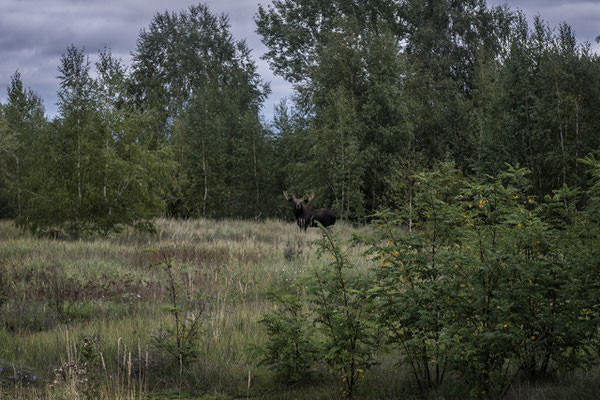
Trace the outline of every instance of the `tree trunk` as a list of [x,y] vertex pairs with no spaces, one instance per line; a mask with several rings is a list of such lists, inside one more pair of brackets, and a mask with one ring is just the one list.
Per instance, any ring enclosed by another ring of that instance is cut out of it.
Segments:
[[18,155],[16,157],[16,166],[17,188],[17,215],[20,216],[22,215],[21,192],[21,182],[20,163],[20,159]]
[[204,187],[202,215],[206,217],[206,204],[208,196],[208,177],[206,154],[205,142],[205,138],[203,135],[202,140],[202,166],[204,182]]
[[559,91],[558,82],[555,82],[557,101],[557,112],[559,128],[559,138],[561,150],[561,157],[562,183],[563,187],[566,183],[566,165],[565,150],[564,137],[563,126],[561,118],[560,101],[560,95]]
[[[80,226],[81,222],[80,219],[83,200],[82,189],[82,182],[81,161],[82,157],[81,152],[81,134],[78,130],[77,135],[76,172],[77,170],[77,202],[76,207],[75,226],[75,230],[74,234],[76,239],[80,239]],[[78,127],[79,129],[80,124],[78,122]]]
[[253,136],[252,140],[253,160],[253,172],[255,184],[255,208],[254,213],[256,217],[258,212],[259,198],[259,182],[257,168],[256,141],[255,143],[256,138]]

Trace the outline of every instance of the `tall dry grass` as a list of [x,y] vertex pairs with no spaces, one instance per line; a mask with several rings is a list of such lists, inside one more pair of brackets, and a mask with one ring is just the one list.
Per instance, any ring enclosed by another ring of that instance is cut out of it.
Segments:
[[[265,296],[272,289],[291,290],[311,265],[321,262],[317,256],[318,230],[300,231],[293,223],[275,220],[261,222],[229,220],[216,221],[205,219],[180,221],[159,219],[154,236],[127,230],[109,237],[75,241],[65,241],[35,238],[21,232],[9,221],[0,221],[0,399],[98,399],[197,398],[332,399],[338,397],[338,382],[333,382],[325,375],[315,375],[315,380],[290,387],[275,380],[272,372],[257,366],[256,346],[265,342],[265,333],[258,321],[274,306]],[[158,331],[174,326],[168,296],[168,281],[163,268],[159,267],[165,256],[171,257],[177,267],[178,290],[183,300],[189,293],[202,294],[202,331],[197,361],[185,366],[152,344]],[[515,385],[506,398],[540,400],[578,398],[594,399],[600,386],[597,371],[569,372],[556,381]],[[410,379],[410,372],[398,366],[398,356],[391,354],[381,358],[358,388],[356,398],[419,399]],[[356,228],[340,222],[333,229],[344,239],[369,232],[369,227]],[[369,262],[362,254],[366,248],[357,247],[348,250],[350,258],[360,268],[369,268]],[[446,386],[429,398],[462,399],[464,394]],[[302,297],[302,287],[295,291]]]
[[[0,397],[35,398],[139,398],[143,392],[154,393],[166,389],[189,394],[220,393],[236,397],[253,393],[265,372],[256,368],[257,358],[251,347],[264,342],[264,333],[258,322],[272,306],[264,297],[269,290],[288,287],[304,273],[308,265],[318,262],[315,242],[319,237],[317,229],[301,232],[293,223],[276,220],[259,222],[231,220],[216,221],[206,219],[179,221],[162,219],[157,221],[157,232],[153,235],[127,230],[109,237],[75,241],[66,241],[38,238],[22,233],[8,221],[0,221],[1,320],[0,339],[0,380],[2,391]],[[199,357],[195,363],[183,369],[152,346],[152,335],[173,325],[167,293],[168,288],[164,271],[159,267],[165,255],[173,259],[177,266],[181,293],[202,293],[205,306]],[[6,371],[14,366],[37,380],[16,382]],[[341,223],[334,227],[342,236],[349,237],[360,230]],[[94,349],[87,359],[82,358],[81,349],[93,338]]]

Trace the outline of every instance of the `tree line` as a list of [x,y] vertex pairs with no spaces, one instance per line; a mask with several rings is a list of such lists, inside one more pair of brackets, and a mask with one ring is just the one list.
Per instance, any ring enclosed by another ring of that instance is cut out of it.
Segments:
[[260,78],[250,48],[232,36],[227,15],[215,15],[202,3],[182,11],[158,13],[139,35],[130,66],[103,49],[93,66],[83,50],[71,45],[62,56],[58,68],[60,84],[57,116],[48,119],[41,98],[24,84],[18,71],[11,77],[6,104],[0,104],[0,217],[13,218],[22,227],[36,233],[56,232],[78,237],[89,232],[108,233],[125,225],[150,230],[154,216],[262,218],[289,214],[281,190],[300,195],[314,192],[317,205],[331,207],[342,220],[363,221],[382,208],[401,208],[413,201],[417,174],[443,161],[452,161],[463,174],[474,177],[495,176],[508,164],[526,167],[531,173],[530,195],[543,196],[561,188],[587,188],[589,175],[579,160],[598,149],[600,64],[589,43],[578,43],[570,26],[565,23],[553,29],[538,16],[530,26],[522,12],[506,7],[488,7],[483,0],[448,1],[382,0],[365,2],[292,0],[279,0],[266,7],[259,5],[255,19],[257,30],[268,50],[264,56],[274,72],[293,84],[293,95],[275,107],[273,122],[264,121],[260,113],[271,88]]

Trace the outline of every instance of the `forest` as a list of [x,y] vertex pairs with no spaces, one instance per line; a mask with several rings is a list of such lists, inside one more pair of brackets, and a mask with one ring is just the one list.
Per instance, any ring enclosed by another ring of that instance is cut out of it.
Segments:
[[[270,90],[243,38],[233,38],[227,15],[216,15],[203,3],[184,10],[158,12],[140,32],[128,66],[105,48],[93,64],[83,49],[68,45],[57,67],[60,85],[57,116],[47,117],[42,99],[15,70],[0,110],[0,400],[5,387],[8,398],[172,398],[325,398],[506,398],[511,399],[596,398],[600,355],[600,158],[600,59],[588,43],[579,43],[567,22],[552,28],[538,15],[531,25],[524,14],[507,6],[487,7],[485,0],[440,1],[420,0],[276,0],[267,6],[259,5],[254,18],[270,68],[293,85],[293,94],[275,107],[272,122],[263,119],[264,104]],[[336,225],[298,231],[283,191],[300,197],[314,194],[314,205],[335,211]]]
[[578,43],[569,24],[550,27],[538,16],[530,27],[524,14],[505,7],[487,8],[484,1],[436,2],[379,0],[367,2],[320,1],[279,1],[256,10],[257,31],[268,48],[265,57],[274,71],[293,84],[295,95],[275,107],[273,121],[265,122],[260,112],[270,87],[258,76],[256,64],[244,41],[232,37],[227,15],[216,16],[203,4],[182,11],[158,13],[139,34],[131,65],[125,65],[107,49],[101,51],[94,66],[81,48],[67,47],[57,67],[60,82],[58,114],[48,121],[41,98],[23,82],[17,70],[12,77],[0,121],[0,217],[14,219],[20,227],[35,233],[53,232],[72,237],[94,232],[105,234],[126,225],[148,230],[154,217],[266,218],[288,216],[281,192],[315,195],[315,204],[333,209],[340,219],[362,224],[381,208],[397,208],[409,202],[413,189],[411,176],[440,162],[453,161],[464,175],[478,177],[498,174],[509,164],[530,170],[531,194],[542,197],[564,187],[585,189],[589,184],[589,174],[580,160],[599,148],[599,59],[587,43]]

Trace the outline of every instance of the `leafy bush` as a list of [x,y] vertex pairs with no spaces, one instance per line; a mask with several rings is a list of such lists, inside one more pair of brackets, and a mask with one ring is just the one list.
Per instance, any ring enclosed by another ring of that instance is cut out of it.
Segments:
[[273,312],[266,314],[260,322],[266,329],[269,339],[262,351],[262,358],[259,365],[267,365],[277,372],[279,377],[287,382],[293,383],[307,377],[318,362],[320,352],[309,320],[310,316],[296,296],[292,295],[278,295],[274,293],[270,297],[276,301]]
[[374,355],[377,349],[377,332],[374,322],[372,305],[369,300],[371,281],[368,276],[363,276],[356,271],[336,241],[332,233],[322,227],[322,237],[320,248],[322,253],[330,256],[332,261],[327,264],[314,269],[314,278],[307,283],[307,290],[315,319],[315,326],[324,339],[323,343],[324,359],[334,373],[340,377],[344,384],[343,396],[351,397],[357,382],[367,368],[374,363]]
[[165,271],[167,286],[167,295],[170,306],[169,310],[173,318],[174,326],[159,330],[152,335],[151,343],[154,347],[171,355],[177,362],[181,371],[182,366],[187,366],[197,358],[199,354],[198,344],[202,333],[202,322],[204,306],[202,294],[194,290],[190,291],[178,277],[178,266],[174,257],[170,256],[168,250],[158,249],[163,258],[163,262],[158,266]]
[[264,316],[262,322],[269,336],[263,352],[262,364],[272,366],[290,381],[294,381],[305,375],[319,364],[328,369],[331,373],[342,381],[342,394],[346,397],[352,397],[356,384],[365,371],[374,361],[374,355],[377,349],[376,329],[372,306],[369,300],[371,280],[357,272],[349,261],[331,233],[322,227],[322,239],[319,244],[321,258],[330,257],[332,261],[314,267],[310,276],[305,277],[306,296],[304,305],[292,296],[279,296],[275,297],[281,306],[275,305],[275,311]]
[[322,360],[345,382],[344,395],[351,397],[358,378],[379,350],[378,331],[385,331],[389,352],[400,355],[399,364],[408,366],[420,392],[436,389],[448,379],[475,398],[502,398],[516,377],[532,380],[550,376],[557,371],[585,367],[596,362],[591,354],[598,348],[600,268],[598,239],[600,235],[600,162],[586,157],[593,179],[590,191],[584,192],[563,187],[541,201],[531,196],[527,169],[511,166],[496,176],[467,181],[450,163],[440,164],[437,169],[414,175],[410,202],[401,210],[377,212],[374,233],[356,239],[368,246],[367,255],[375,266],[374,275],[357,273],[329,231],[323,230],[319,253],[332,259],[328,264],[315,267],[305,282],[305,301],[279,298],[282,309],[263,318],[269,334],[266,363],[280,367],[290,377],[295,377],[307,370],[312,360]]
[[[375,300],[380,311],[379,323],[390,331],[390,340],[403,355],[403,359],[411,366],[418,386],[423,389],[439,385],[451,370],[464,381],[475,397],[501,397],[518,371],[530,378],[546,375],[559,367],[573,367],[583,363],[576,356],[596,330],[597,322],[590,313],[593,287],[586,276],[585,249],[578,245],[572,230],[546,221],[548,205],[540,206],[527,193],[526,169],[511,168],[496,177],[467,183],[447,163],[437,170],[419,175],[413,208],[400,213],[380,213],[376,237],[371,239],[372,247],[370,252],[379,263],[377,274],[380,284]],[[412,233],[406,230],[408,216],[414,217]]]

